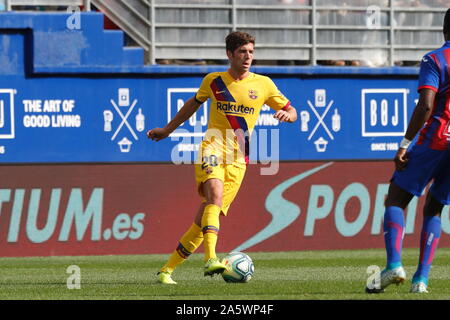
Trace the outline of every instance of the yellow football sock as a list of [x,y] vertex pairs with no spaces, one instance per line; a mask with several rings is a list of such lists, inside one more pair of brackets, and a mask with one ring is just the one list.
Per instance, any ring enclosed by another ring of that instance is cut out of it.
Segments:
[[201,222],[202,226],[202,230],[204,239],[205,261],[207,261],[211,258],[216,258],[216,252],[215,252],[220,224],[219,223],[219,218],[221,209],[218,205],[210,204],[205,207]]
[[160,272],[167,272],[172,273],[177,266],[185,261],[201,244],[203,240],[203,234],[201,228],[197,225],[194,222],[191,226],[180,239],[179,244],[177,248],[171,255],[169,259],[165,265],[161,268]]

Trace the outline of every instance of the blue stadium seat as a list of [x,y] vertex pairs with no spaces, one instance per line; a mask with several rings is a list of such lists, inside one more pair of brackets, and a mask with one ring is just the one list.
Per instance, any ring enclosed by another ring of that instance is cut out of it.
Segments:
[[0,33],[15,31],[33,35],[26,38],[25,48],[32,49],[31,57],[34,71],[46,73],[69,73],[73,70],[98,71],[104,69],[129,70],[133,68],[142,68],[144,64],[144,49],[137,47],[124,47],[124,33],[119,30],[103,30],[103,14],[96,12],[79,12],[79,19],[73,17],[70,13],[40,12],[3,12],[0,18]]

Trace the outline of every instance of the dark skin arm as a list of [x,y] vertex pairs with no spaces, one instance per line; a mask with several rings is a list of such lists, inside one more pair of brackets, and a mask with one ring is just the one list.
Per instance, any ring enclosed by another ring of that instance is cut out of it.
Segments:
[[[414,110],[406,131],[405,138],[412,141],[416,135],[423,126],[428,120],[431,114],[435,102],[436,92],[430,89],[425,89],[420,90],[419,100]],[[406,148],[399,148],[396,154],[394,159],[396,170],[404,170],[406,166],[408,161]]]

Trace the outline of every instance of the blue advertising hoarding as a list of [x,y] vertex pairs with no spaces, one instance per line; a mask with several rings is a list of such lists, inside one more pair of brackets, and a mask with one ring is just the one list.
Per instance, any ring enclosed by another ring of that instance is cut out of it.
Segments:
[[[7,17],[0,26],[0,65],[3,71],[0,80],[0,163],[71,163],[114,162],[192,162],[196,157],[195,153],[207,127],[210,106],[209,101],[203,104],[198,111],[167,139],[157,142],[147,140],[146,131],[154,127],[162,127],[170,121],[186,100],[194,96],[204,75],[209,72],[226,70],[226,66],[215,66],[180,68],[169,66],[132,66],[128,69],[124,67],[127,62],[122,62],[118,68],[113,60],[109,66],[98,66],[99,54],[114,55],[114,49],[95,52],[95,38],[100,34],[90,27],[75,33],[63,30],[64,37],[83,34],[85,43],[92,40],[92,45],[85,45],[77,55],[70,55],[70,46],[64,48],[64,62],[59,65],[54,52],[46,52],[50,48],[38,45],[45,42],[41,31],[33,43],[24,28],[44,29],[47,23],[12,27],[15,18],[6,24]],[[252,71],[270,76],[283,94],[288,97],[298,113],[298,121],[292,124],[278,123],[269,107],[263,106],[252,139],[251,160],[279,159],[283,161],[392,159],[397,149],[417,100],[417,68],[402,69],[392,68],[373,69],[363,68],[277,67],[256,67]],[[30,58],[27,49],[34,48],[35,54]],[[89,56],[95,56],[95,63],[89,64]],[[54,57],[46,62],[45,55]],[[97,14],[86,16],[97,19]]]
[[[0,82],[0,146],[2,162],[48,162],[171,161],[171,157],[178,152],[193,152],[206,129],[210,105],[208,101],[169,138],[158,142],[149,141],[146,137],[146,130],[155,127],[162,127],[170,121],[185,101],[194,95],[201,81],[199,76],[156,79],[50,78],[25,79],[4,77]],[[273,150],[278,139],[280,160],[369,159],[383,159],[392,158],[407,127],[407,123],[416,101],[415,81],[359,79],[303,79],[289,76],[289,78],[273,78],[278,87],[291,101],[298,113],[298,121],[292,124],[279,123],[272,116],[274,112],[265,105],[262,109],[252,141],[258,140],[256,154],[264,156],[258,148],[264,141],[269,143],[268,156]]]

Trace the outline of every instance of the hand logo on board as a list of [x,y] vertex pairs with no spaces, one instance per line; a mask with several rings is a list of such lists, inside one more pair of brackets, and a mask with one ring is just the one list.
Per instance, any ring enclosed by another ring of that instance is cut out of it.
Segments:
[[[339,113],[337,108],[334,109],[334,113],[331,117],[331,131],[325,120],[327,115],[334,103],[334,100],[327,102],[326,97],[326,89],[315,89],[315,100],[314,105],[310,100],[306,101],[312,112],[318,120],[316,124],[312,129],[307,139],[309,142],[314,136],[321,125],[329,139],[334,140],[334,136],[332,132],[337,132],[341,130],[341,116]],[[311,114],[305,110],[300,112],[300,128],[302,132],[309,132],[309,123],[311,120]],[[322,135],[319,138],[313,141],[317,152],[325,152],[329,143]],[[319,114],[320,109],[325,108],[322,114]]]
[[[113,108],[119,117],[120,121],[119,125],[115,129],[110,141],[114,141],[117,137],[126,126],[128,132],[135,140],[139,140],[136,131],[141,132],[145,129],[145,118],[141,108],[138,108],[138,112],[135,116],[135,123],[130,123],[129,119],[135,108],[138,101],[136,98],[130,103],[130,90],[127,88],[118,88],[118,100],[117,102],[112,99],[110,101]],[[114,112],[108,109],[103,111],[104,127],[104,132],[113,132]],[[131,146],[133,143],[127,136],[123,136],[117,143],[119,147],[120,152],[127,153],[131,151]]]

